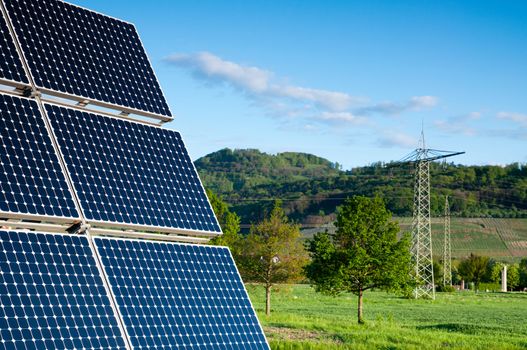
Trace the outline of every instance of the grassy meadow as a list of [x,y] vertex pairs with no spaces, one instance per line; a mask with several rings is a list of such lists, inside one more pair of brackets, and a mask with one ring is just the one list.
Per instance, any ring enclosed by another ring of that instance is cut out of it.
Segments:
[[459,292],[450,294],[438,293],[435,301],[405,299],[382,292],[366,292],[364,309],[366,324],[361,326],[356,323],[356,310],[357,298],[349,293],[335,298],[318,294],[309,285],[282,285],[274,288],[272,298],[272,314],[267,318],[264,313],[264,288],[257,285],[246,285],[272,349],[310,349],[317,350],[346,349],[527,349],[527,293],[489,293]]

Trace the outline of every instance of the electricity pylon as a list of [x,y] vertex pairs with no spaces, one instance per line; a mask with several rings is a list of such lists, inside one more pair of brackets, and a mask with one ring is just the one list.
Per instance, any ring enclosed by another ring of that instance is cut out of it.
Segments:
[[451,258],[451,252],[450,219],[450,209],[449,205],[448,196],[446,196],[445,199],[444,222],[444,234],[443,257],[443,286],[452,286]]
[[424,132],[422,130],[418,148],[397,163],[411,163],[415,165],[414,184],[414,196],[412,230],[412,245],[411,252],[414,266],[414,270],[417,286],[414,291],[414,298],[424,298],[435,299],[435,285],[433,269],[432,240],[432,236],[430,212],[430,162],[465,153],[466,152],[454,152],[431,149],[427,149],[425,143]]

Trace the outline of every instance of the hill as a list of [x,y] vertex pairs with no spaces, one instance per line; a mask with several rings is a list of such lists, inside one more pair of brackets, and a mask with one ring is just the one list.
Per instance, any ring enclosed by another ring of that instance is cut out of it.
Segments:
[[[242,223],[247,224],[260,219],[275,199],[281,199],[290,218],[306,225],[317,225],[333,221],[335,208],[347,197],[357,194],[370,196],[379,195],[384,199],[389,209],[397,216],[411,216],[413,201],[413,173],[411,165],[395,166],[391,164],[377,163],[345,171],[341,170],[339,164],[311,154],[289,152],[270,155],[253,149],[239,150],[223,149],[196,160],[195,164],[205,186],[221,196],[242,218]],[[431,163],[431,209],[434,216],[443,215],[444,196],[449,194],[452,216],[507,218],[527,217],[527,169],[516,163],[505,166],[468,166],[445,163]]]

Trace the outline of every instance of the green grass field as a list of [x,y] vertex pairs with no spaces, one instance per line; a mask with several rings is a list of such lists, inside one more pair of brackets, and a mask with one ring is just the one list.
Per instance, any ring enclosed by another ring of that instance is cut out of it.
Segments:
[[366,292],[365,297],[365,314],[366,324],[361,326],[356,323],[356,308],[357,298],[352,295],[345,295],[335,298],[318,294],[309,285],[292,285],[276,286],[272,296],[272,314],[269,318],[264,315],[264,289],[260,286],[248,284],[247,288],[265,331],[273,349],[311,349],[315,350],[348,349],[527,349],[527,294],[515,293],[485,293],[461,292],[450,294],[438,293],[436,301],[410,300],[380,292]]

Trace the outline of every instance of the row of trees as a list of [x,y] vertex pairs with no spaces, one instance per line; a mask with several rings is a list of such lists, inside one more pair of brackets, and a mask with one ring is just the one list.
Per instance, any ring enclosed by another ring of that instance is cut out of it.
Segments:
[[[453,274],[453,282],[458,283],[462,280],[473,283],[476,290],[479,290],[482,283],[492,283],[496,284],[501,283],[501,273],[505,264],[507,267],[507,289],[511,291],[516,290],[524,290],[527,286],[527,258],[525,258],[518,263],[507,264],[503,262],[497,261],[488,257],[471,254],[469,257],[460,261],[458,265],[454,265]],[[438,264],[433,271],[440,271],[442,270]]]
[[398,224],[391,220],[391,214],[385,207],[382,199],[357,196],[347,200],[337,213],[336,233],[320,232],[307,242],[301,241],[300,226],[290,222],[284,212],[279,201],[275,202],[274,206],[270,212],[262,221],[252,226],[248,235],[239,235],[239,219],[215,194],[207,192],[224,233],[223,235],[214,239],[213,243],[230,247],[244,281],[262,283],[266,291],[266,304],[265,311],[268,316],[271,311],[271,291],[274,284],[307,280],[320,292],[331,295],[337,295],[343,292],[351,292],[358,296],[357,316],[359,323],[363,322],[363,292],[372,288],[406,293],[413,287],[411,274],[410,241],[406,234],[401,240],[396,237],[399,231]]

